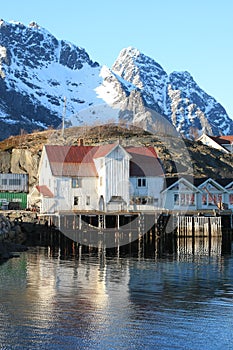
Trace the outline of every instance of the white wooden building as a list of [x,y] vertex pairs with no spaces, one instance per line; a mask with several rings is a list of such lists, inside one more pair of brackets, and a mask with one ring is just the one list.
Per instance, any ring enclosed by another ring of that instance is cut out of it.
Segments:
[[198,185],[198,189],[202,191],[198,199],[197,208],[200,209],[218,209],[216,208],[222,209],[224,205],[228,206],[229,194],[227,189],[223,187],[220,183],[210,178],[209,178],[204,181],[203,181]]
[[204,133],[195,141],[199,141],[205,145],[219,150],[225,153],[233,153],[233,135],[219,136],[212,136]]
[[28,174],[5,173],[4,173],[1,173],[0,176],[0,191],[13,192],[23,192],[27,193],[28,191]]
[[40,209],[41,213],[51,213],[74,210],[81,211],[100,211],[104,212],[125,211],[136,211],[141,210],[146,211],[153,210],[158,207],[159,203],[160,193],[163,187],[164,175],[161,164],[153,147],[124,147],[118,143],[95,146],[73,146],[47,145],[43,148],[39,170],[39,183],[36,189],[40,198]]
[[226,202],[230,210],[231,209],[233,212],[233,181],[230,181],[225,187],[225,188],[228,192],[228,200],[226,200]]
[[229,180],[221,180],[217,181],[210,178],[195,178],[191,179],[183,178],[171,178],[166,180],[166,187],[161,193],[161,199],[162,207],[169,210],[188,211],[193,211],[197,210],[202,211],[206,210],[227,209],[233,209],[233,181]]
[[167,187],[161,192],[161,196],[162,206],[164,209],[175,210],[183,210],[181,211],[190,210],[197,210],[199,198],[198,195],[201,191],[191,182],[184,178],[174,179],[176,178],[167,179]]

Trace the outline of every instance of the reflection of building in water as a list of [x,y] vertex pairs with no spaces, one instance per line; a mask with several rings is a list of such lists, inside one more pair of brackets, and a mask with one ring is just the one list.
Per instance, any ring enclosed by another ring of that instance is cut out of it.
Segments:
[[210,239],[208,238],[210,237],[194,237],[196,238],[188,237],[179,237],[177,240],[177,249],[178,259],[181,260],[185,257],[192,256],[206,255],[210,256],[221,255],[222,247],[222,237],[220,236],[215,236]]
[[[128,301],[128,282],[129,278],[128,265],[128,261],[123,265],[121,261],[116,259],[113,264],[109,264],[106,258],[105,251],[98,251],[98,254],[94,256],[93,260],[88,258],[82,259],[80,255],[78,260],[64,261],[59,255],[55,258],[51,256],[48,248],[48,256],[41,254],[38,256],[31,255],[27,277],[27,297],[31,298],[30,303],[35,310],[32,322],[36,322],[40,316],[44,323],[51,327],[52,322],[51,315],[53,315],[55,323],[57,315],[56,309],[68,309],[72,316],[71,322],[75,324],[82,323],[81,328],[86,331],[99,328],[103,323],[103,315],[105,315],[105,323],[106,331],[110,333],[113,320],[109,319],[106,315],[113,306],[117,309],[122,308],[122,318],[124,314],[123,310]],[[119,293],[119,285],[121,285],[121,301],[113,296]],[[89,318],[92,313],[93,317]]]

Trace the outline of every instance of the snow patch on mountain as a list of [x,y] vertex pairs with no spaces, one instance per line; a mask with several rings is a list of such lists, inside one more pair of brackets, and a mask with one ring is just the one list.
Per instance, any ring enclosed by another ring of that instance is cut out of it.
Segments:
[[46,128],[51,125],[55,127],[59,126],[65,113],[66,126],[91,124],[122,120],[128,123],[135,123],[155,132],[162,127],[162,120],[170,122],[183,135],[190,136],[190,130],[195,129],[199,132],[204,130],[211,134],[233,134],[233,122],[219,103],[200,88],[188,72],[174,72],[168,75],[162,67],[153,59],[145,55],[133,47],[126,48],[121,51],[111,69],[91,60],[88,54],[84,49],[64,40],[58,40],[49,32],[32,21],[28,27],[19,22],[7,22],[0,20],[0,125],[2,132],[0,139],[12,133],[18,133],[23,128],[30,131],[34,128]]

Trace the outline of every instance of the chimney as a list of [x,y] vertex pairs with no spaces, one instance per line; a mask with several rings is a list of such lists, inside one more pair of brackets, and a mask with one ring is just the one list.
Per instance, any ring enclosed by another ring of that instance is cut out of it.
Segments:
[[78,146],[83,146],[84,144],[84,139],[83,138],[79,138],[78,141]]

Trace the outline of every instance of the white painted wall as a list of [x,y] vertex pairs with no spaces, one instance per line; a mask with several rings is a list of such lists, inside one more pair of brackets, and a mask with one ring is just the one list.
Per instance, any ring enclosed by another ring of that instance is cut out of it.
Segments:
[[146,177],[146,187],[139,187],[138,185],[138,181],[139,177],[130,177],[131,191],[130,191],[131,196],[149,196],[160,199],[160,192],[161,192],[163,188],[164,178],[162,177]]
[[[172,190],[164,191],[161,198],[162,200],[162,207],[169,210],[188,210],[186,211],[193,210],[214,210],[218,208],[217,205],[208,202],[208,193],[204,191],[195,193],[195,205],[183,205],[185,206],[175,204],[174,197],[175,194],[188,193],[188,192],[184,192],[180,192],[176,189],[177,190]],[[233,204],[232,206],[230,206],[229,201],[229,194],[222,191],[216,191],[216,190],[211,192],[211,194],[215,195],[218,199],[218,195],[222,195],[222,203],[224,203],[228,204],[229,208],[233,208]],[[207,197],[207,204],[203,204],[203,197],[204,193]],[[190,194],[193,192],[189,192],[190,193]]]
[[[47,155],[45,151],[45,148],[43,148],[40,164],[38,172],[39,172],[39,186],[44,185],[48,186],[52,193],[53,191],[54,193],[54,188],[53,177],[48,159]],[[48,185],[50,184],[51,186]]]
[[[96,177],[83,177],[79,179],[81,180],[81,186],[78,188],[72,188],[71,185],[71,178],[70,181],[70,201],[72,204],[72,209],[87,210],[98,210],[99,204],[99,199],[97,191],[98,178]],[[79,201],[78,200],[79,205],[74,205],[74,197],[78,197]]]
[[99,200],[102,195],[103,198],[106,206],[106,167],[105,165],[106,161],[105,157],[101,157],[101,158],[94,159],[94,161],[98,175],[99,176],[96,180],[96,186],[97,204],[97,208],[100,209],[101,205],[99,207]]
[[105,177],[106,185],[106,201],[109,202],[112,196],[121,196],[126,203],[129,204],[129,162],[130,156],[119,146],[113,150],[106,158],[106,165],[105,163],[106,171],[106,179]]
[[[41,159],[38,171],[39,175],[39,184],[40,186],[45,185],[49,188],[52,193],[54,193],[54,178],[52,174],[50,166],[46,152],[44,147],[42,152]],[[49,198],[43,197],[41,194],[40,212],[43,213],[52,213],[58,210],[57,209],[56,203],[54,198]],[[51,186],[48,185],[50,184]]]
[[7,173],[4,173],[0,174],[0,190],[3,191],[11,191],[24,192],[28,192],[28,174],[23,174]]

